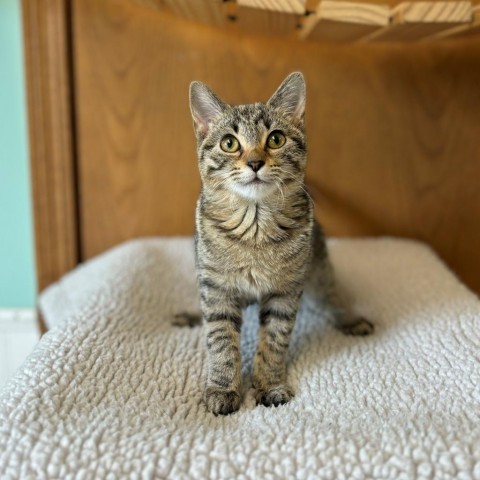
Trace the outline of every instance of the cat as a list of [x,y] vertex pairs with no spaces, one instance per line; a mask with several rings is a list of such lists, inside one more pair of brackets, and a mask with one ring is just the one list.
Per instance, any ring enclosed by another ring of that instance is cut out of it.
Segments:
[[254,360],[252,383],[257,404],[276,407],[291,400],[294,393],[286,381],[286,356],[292,331],[302,295],[306,292],[333,324],[347,334],[366,335],[373,332],[374,326],[367,320],[355,317],[340,301],[335,289],[332,271],[322,230],[314,218],[313,204],[304,184],[304,176],[307,157],[304,121],[306,90],[303,74],[296,72],[289,75],[266,103],[232,106],[225,103],[202,82],[192,82],[190,88],[190,105],[197,142],[198,161],[202,186],[196,209],[195,256],[201,311],[206,337],[208,370],[204,398],[208,410],[214,414],[229,414],[238,410],[241,404],[241,367],[240,334],[242,323],[242,308],[252,303],[259,303],[259,345]]

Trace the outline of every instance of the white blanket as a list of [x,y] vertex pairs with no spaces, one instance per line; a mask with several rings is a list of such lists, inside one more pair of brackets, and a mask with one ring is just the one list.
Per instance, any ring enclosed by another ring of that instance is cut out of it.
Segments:
[[202,401],[205,366],[205,350],[201,327],[181,329],[170,325],[174,313],[198,308],[191,239],[143,239],[124,244],[77,268],[41,296],[41,307],[51,329],[0,395],[0,478],[31,479],[172,478],[249,479],[480,478],[480,301],[452,275],[430,249],[418,243],[391,239],[340,240],[329,243],[340,286],[359,312],[375,322],[376,334],[364,338],[346,337],[325,324],[304,308],[299,315],[290,351],[288,377],[297,394],[291,403],[274,409],[255,405],[248,378],[256,339],[256,308],[248,309],[242,335],[244,362],[244,399],[240,411],[227,417],[216,417],[207,412]]

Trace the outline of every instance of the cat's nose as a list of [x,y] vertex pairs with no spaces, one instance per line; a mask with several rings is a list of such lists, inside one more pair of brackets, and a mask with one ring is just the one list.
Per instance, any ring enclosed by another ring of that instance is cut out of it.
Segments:
[[247,163],[250,168],[255,172],[257,172],[262,168],[265,163],[264,161],[260,160],[249,160]]

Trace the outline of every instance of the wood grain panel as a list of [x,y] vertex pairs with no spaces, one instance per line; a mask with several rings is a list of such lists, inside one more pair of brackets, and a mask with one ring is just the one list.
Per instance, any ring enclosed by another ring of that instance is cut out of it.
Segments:
[[69,55],[70,35],[68,28],[68,3],[62,0],[52,0],[46,6],[42,0],[23,0],[22,6],[28,106],[30,163],[34,213],[37,280],[37,289],[42,290],[76,265],[79,260],[77,213],[75,183],[75,158],[73,137],[71,76]]
[[480,44],[473,42],[422,46],[350,45],[346,48],[226,31],[181,20],[162,11],[154,13],[127,0],[75,0],[75,32],[82,219],[82,252],[87,258],[130,237],[149,235],[192,234],[194,206],[199,187],[194,141],[187,96],[189,82],[194,79],[205,81],[225,100],[235,104],[267,99],[287,73],[298,69],[305,73],[308,91],[307,126],[309,137],[309,162],[307,177],[317,200],[317,213],[330,235],[395,235],[419,239],[431,244],[468,284],[480,291],[480,266],[476,255],[480,239],[480,188],[480,150],[477,145],[480,122]]
[[206,24],[223,26],[226,22],[225,10],[223,4],[223,0],[163,0],[163,3],[176,14],[186,19],[194,21],[198,21]]
[[162,0],[133,0],[140,4],[150,7],[156,8],[164,6],[164,1]]
[[381,28],[377,25],[340,22],[327,20],[323,20],[316,23],[311,34],[306,37],[309,40],[340,43],[353,42],[363,38],[366,36],[371,34]]
[[308,37],[309,39],[323,41],[352,41],[364,37],[376,30],[389,24],[390,8],[385,5],[370,4],[344,1],[324,0],[319,5],[316,13],[308,16],[300,33],[300,38],[304,39]]
[[475,252],[480,244],[480,190],[477,185],[480,174],[480,150],[477,142],[480,123],[480,113],[477,107],[480,95],[475,86],[480,80],[480,44],[471,49],[390,49],[374,59],[343,58],[314,86],[324,93],[326,98],[335,98],[337,103],[323,102],[317,110],[315,122],[323,136],[316,149],[322,157],[312,173],[314,145],[310,151],[310,181],[316,185],[319,214],[331,235],[392,235],[420,239],[431,245],[468,284],[480,292],[480,277]]
[[392,21],[390,25],[367,36],[365,40],[370,41],[416,41],[420,39],[427,38],[446,30],[450,29],[454,26],[471,24],[472,18],[472,4],[468,1],[420,1],[418,2],[405,2],[401,3],[392,9]]
[[294,34],[299,21],[299,15],[295,15],[290,13],[278,12],[267,10],[263,10],[255,8],[244,7],[239,5],[237,8],[237,20],[238,28],[243,32],[249,34],[264,34],[280,36],[289,36]]

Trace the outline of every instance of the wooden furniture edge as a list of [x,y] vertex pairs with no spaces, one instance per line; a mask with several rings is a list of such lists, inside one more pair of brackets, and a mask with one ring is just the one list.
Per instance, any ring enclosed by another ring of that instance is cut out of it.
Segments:
[[45,320],[41,311],[38,307],[36,313],[37,322],[38,330],[41,338],[45,333],[47,333],[48,329]]
[[[77,205],[74,126],[73,83],[70,50],[71,46],[70,25],[70,0],[52,0],[46,3],[42,0],[22,0],[23,33],[28,114],[29,148],[34,219],[37,286],[39,292],[76,265],[79,261],[79,227]],[[39,327],[43,332],[46,326],[39,319]]]

